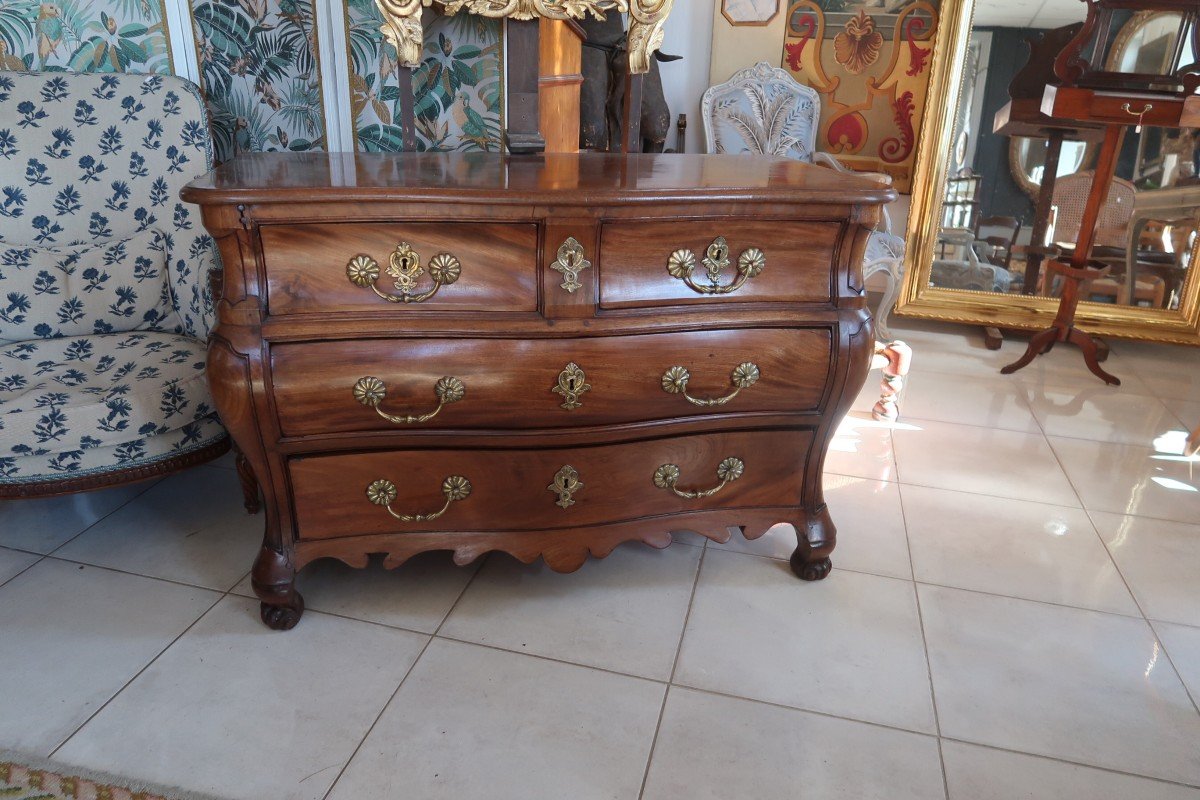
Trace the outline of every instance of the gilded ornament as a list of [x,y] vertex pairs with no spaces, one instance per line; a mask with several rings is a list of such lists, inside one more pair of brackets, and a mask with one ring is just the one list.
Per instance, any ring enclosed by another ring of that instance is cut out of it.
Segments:
[[373,285],[380,276],[380,267],[375,260],[365,255],[358,255],[351,259],[346,268],[348,278],[356,286],[363,288]]
[[585,487],[584,483],[579,480],[579,474],[575,468],[569,465],[564,465],[556,474],[552,482],[547,489],[558,494],[558,500],[554,503],[565,510],[574,504],[573,495]]
[[570,361],[560,373],[556,384],[551,391],[562,396],[565,401],[560,405],[564,409],[570,411],[581,407],[582,403],[579,398],[583,394],[591,390],[591,385],[586,382],[586,373],[575,363]]
[[742,362],[731,372],[730,381],[734,388],[733,392],[721,397],[705,399],[692,397],[688,394],[689,372],[684,366],[674,366],[665,371],[660,379],[663,391],[669,394],[680,394],[693,404],[702,407],[722,406],[734,399],[741,391],[754,385],[760,378],[759,368],[752,362]]
[[738,290],[749,280],[761,274],[766,264],[765,254],[760,248],[754,247],[744,250],[738,258],[736,279],[730,284],[722,286],[719,282],[722,273],[730,264],[730,250],[725,237],[719,236],[708,246],[703,260],[708,280],[707,284],[697,283],[694,278],[696,259],[694,252],[688,249],[675,250],[668,258],[667,271],[672,277],[683,281],[697,293],[708,295],[728,294]]
[[[628,44],[630,71],[635,74],[643,74],[649,71],[652,57],[661,45],[664,33],[663,26],[670,12],[673,0],[436,0],[447,15],[464,12],[487,17],[527,20],[537,18],[560,19],[581,19],[589,14],[602,20],[608,12],[629,13],[630,23],[627,40]],[[434,4],[435,0],[374,0],[384,21],[380,29],[387,41],[395,47],[400,65],[416,69],[421,64],[423,44],[422,9]]]
[[439,511],[425,514],[404,515],[392,510],[391,505],[398,498],[398,490],[394,483],[385,479],[379,479],[371,483],[366,490],[366,495],[371,503],[385,508],[392,517],[403,522],[425,522],[437,519],[447,511],[452,503],[466,499],[472,493],[472,486],[466,478],[461,476],[450,476],[443,481],[441,491],[446,500],[445,504]]
[[591,268],[592,263],[584,257],[585,253],[581,244],[573,237],[568,237],[558,250],[556,262],[555,260],[551,268],[561,273],[565,279],[561,287],[569,293],[573,293],[583,287],[578,278],[582,270]]
[[366,490],[367,496],[371,503],[382,506],[388,506],[397,499],[398,494],[396,486],[390,481],[382,478],[371,483]]
[[721,461],[716,470],[720,484],[712,489],[704,490],[680,490],[677,485],[681,475],[680,468],[674,464],[664,464],[657,469],[653,476],[653,481],[656,487],[670,491],[683,499],[701,499],[715,495],[728,484],[739,479],[744,474],[744,463],[741,459],[734,457],[727,457]]
[[439,405],[433,411],[420,415],[391,415],[378,408],[386,396],[387,386],[381,379],[371,376],[365,376],[357,381],[352,390],[353,398],[362,405],[374,409],[381,418],[396,424],[418,424],[426,422],[437,416],[444,406],[458,402],[464,398],[466,390],[465,384],[457,377],[445,376],[438,380],[433,389]]
[[441,287],[452,285],[460,278],[462,270],[460,261],[450,253],[439,253],[432,258],[429,265],[429,272],[434,284],[432,288],[423,293],[417,293],[417,282],[425,273],[420,256],[408,242],[401,242],[391,255],[385,272],[392,279],[398,294],[384,293],[376,285],[381,275],[379,263],[368,256],[360,254],[352,258],[347,264],[346,273],[351,283],[360,288],[370,288],[377,296],[391,303],[421,303],[434,296]]

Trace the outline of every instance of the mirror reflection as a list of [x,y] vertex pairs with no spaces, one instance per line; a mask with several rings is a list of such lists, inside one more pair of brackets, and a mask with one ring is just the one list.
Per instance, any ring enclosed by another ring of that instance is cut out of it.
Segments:
[[[939,229],[930,276],[934,287],[981,292],[1058,296],[1062,283],[1044,265],[1049,260],[1071,258],[1103,133],[1101,128],[1048,118],[1040,113],[1041,90],[1053,80],[1052,61],[1084,19],[1084,4],[1076,0],[1047,0],[1033,11],[1023,4],[977,3],[956,109]],[[1200,150],[1194,129],[1126,128],[1111,190],[1101,214],[1093,256],[1108,268],[1103,276],[1082,286],[1084,302],[1130,305],[1151,309],[1178,309],[1200,225]],[[1180,17],[1175,12],[1125,12],[1114,17],[1102,61],[1108,69],[1144,73],[1170,73],[1176,65],[1195,62],[1192,36],[1179,37]]]

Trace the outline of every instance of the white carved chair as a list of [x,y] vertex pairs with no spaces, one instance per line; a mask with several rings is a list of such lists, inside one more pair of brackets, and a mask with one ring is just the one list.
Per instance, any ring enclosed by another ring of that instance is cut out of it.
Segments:
[[[794,80],[789,73],[764,61],[737,72],[727,81],[708,88],[702,97],[701,110],[708,153],[753,153],[788,157],[849,173],[854,172],[828,153],[816,151],[815,145],[820,112],[820,97],[816,91]],[[887,276],[887,286],[874,316],[878,358],[883,359],[884,383],[882,395],[873,412],[877,419],[895,420],[899,414],[895,403],[912,354],[906,344],[892,339],[888,322],[899,292],[905,248],[904,240],[890,231],[891,220],[885,207],[881,226],[869,238],[863,265],[863,281],[880,272]],[[891,178],[884,173],[856,173],[890,186]]]

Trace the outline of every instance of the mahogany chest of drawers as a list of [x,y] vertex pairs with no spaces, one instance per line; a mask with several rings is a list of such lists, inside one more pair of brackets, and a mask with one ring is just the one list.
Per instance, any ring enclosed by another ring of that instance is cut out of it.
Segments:
[[791,566],[805,580],[825,578],[836,536],[820,489],[823,460],[834,429],[865,380],[874,341],[860,271],[866,237],[892,191],[865,180],[789,160],[747,156],[581,154],[522,158],[485,154],[256,154],[237,158],[185,188],[183,200],[198,203],[223,258],[224,277],[208,371],[218,409],[265,497],[266,533],[252,576],[265,624],[281,630],[295,626],[304,608],[293,582],[297,570],[317,558],[332,557],[361,567],[377,552],[391,567],[424,550],[451,550],[460,564],[495,549],[566,572],[630,539],[666,547],[674,530],[690,529],[724,542],[733,526],[752,539],[779,522],[793,523],[800,539]]

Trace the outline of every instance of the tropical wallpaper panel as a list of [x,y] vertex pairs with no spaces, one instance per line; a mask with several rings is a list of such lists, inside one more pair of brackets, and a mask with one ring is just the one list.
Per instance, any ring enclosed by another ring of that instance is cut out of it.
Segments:
[[[503,80],[502,75],[502,21],[466,14],[443,16],[427,10],[424,17],[425,45],[423,62],[413,75],[418,150],[441,151],[496,151],[501,149]],[[402,149],[396,52],[380,33],[381,19],[374,0],[347,0],[347,23],[351,101],[357,149],[365,151],[397,151]]]
[[316,24],[311,0],[195,0],[192,13],[203,91],[211,117],[216,159],[223,162],[244,151],[324,150],[324,123]]
[[163,0],[0,0],[0,70],[170,73],[171,67]]

